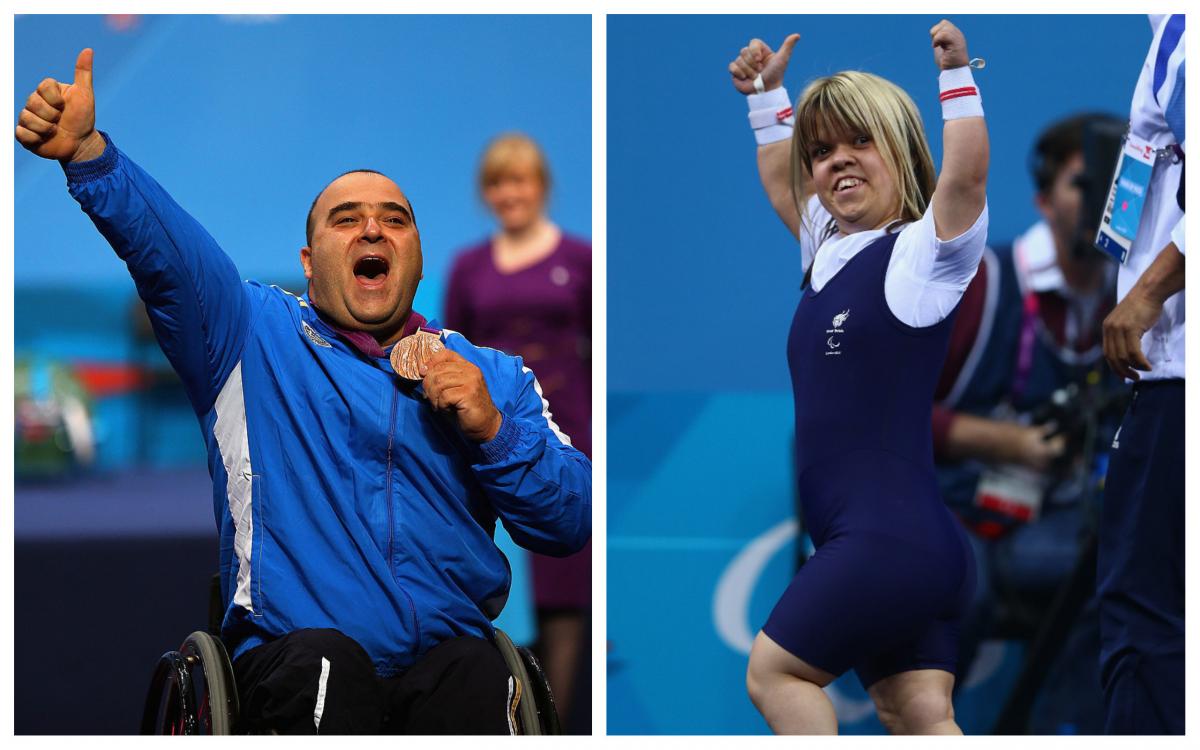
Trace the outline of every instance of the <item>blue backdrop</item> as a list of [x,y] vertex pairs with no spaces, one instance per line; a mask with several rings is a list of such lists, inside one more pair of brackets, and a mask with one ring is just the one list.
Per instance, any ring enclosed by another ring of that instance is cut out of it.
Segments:
[[[801,282],[799,250],[762,195],[744,98],[731,87],[727,63],[755,36],[776,47],[789,32],[802,33],[785,82],[794,98],[811,78],[853,67],[888,77],[910,93],[922,111],[936,163],[941,163],[941,119],[929,32],[939,16],[610,16],[608,20],[608,541],[609,731],[616,733],[762,733],[768,729],[745,695],[744,673],[750,641],[790,578],[795,552],[791,442],[792,401],[784,347]],[[1038,132],[1053,120],[1081,110],[1104,110],[1124,116],[1152,34],[1145,16],[974,16],[950,17],[965,33],[970,53],[988,61],[977,77],[987,115],[992,151],[989,190],[991,242],[1009,241],[1037,220],[1025,159]],[[1020,662],[1020,648],[1012,643],[991,643],[956,711],[966,732],[987,731]],[[856,679],[848,675],[831,690],[846,732],[882,732]]]
[[[486,141],[503,130],[524,130],[544,147],[555,176],[552,216],[571,232],[591,234],[591,24],[588,16],[356,16],[143,16],[125,31],[103,16],[19,16],[15,23],[15,113],[44,76],[70,80],[76,54],[86,46],[94,47],[97,122],[215,236],[247,278],[297,279],[306,213],[315,194],[337,174],[360,166],[389,173],[412,199],[421,224],[426,266],[416,309],[437,311],[451,253],[489,232],[492,226],[475,190],[476,164]],[[59,165],[18,153],[16,160],[16,285],[61,284],[130,286],[123,267],[67,193]]]

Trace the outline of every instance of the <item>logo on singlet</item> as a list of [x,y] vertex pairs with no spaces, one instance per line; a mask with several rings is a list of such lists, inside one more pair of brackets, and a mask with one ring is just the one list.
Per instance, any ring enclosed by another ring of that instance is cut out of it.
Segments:
[[1113,449],[1119,449],[1120,446],[1119,441],[1119,437],[1121,429],[1121,426],[1119,426],[1115,434],[1111,447]]
[[[848,318],[850,313],[849,308],[833,317],[832,322],[832,328],[826,330],[826,334],[840,334],[844,333],[843,325]],[[838,350],[841,346],[840,342],[836,341],[833,335],[829,335],[826,342],[828,349],[825,353],[828,356],[842,354]]]
[[316,345],[328,348],[332,348],[331,344],[322,337],[306,322],[301,325],[306,336]]

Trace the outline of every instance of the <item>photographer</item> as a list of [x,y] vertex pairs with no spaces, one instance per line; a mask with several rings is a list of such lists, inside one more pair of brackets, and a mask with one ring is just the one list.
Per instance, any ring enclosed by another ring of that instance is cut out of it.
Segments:
[[1008,247],[989,249],[964,297],[937,392],[933,416],[937,471],[944,498],[968,528],[977,561],[979,586],[963,632],[961,662],[967,671],[979,644],[993,630],[1003,602],[1031,604],[1016,611],[1031,627],[1075,566],[1090,526],[1087,497],[1095,483],[1092,455],[1110,442],[1118,414],[1117,381],[1103,364],[1101,323],[1112,307],[1116,270],[1091,243],[1098,217],[1091,204],[1101,204],[1109,163],[1106,135],[1124,126],[1113,118],[1089,113],[1053,123],[1039,137],[1031,153],[1031,169],[1036,188],[1035,203],[1042,218]]

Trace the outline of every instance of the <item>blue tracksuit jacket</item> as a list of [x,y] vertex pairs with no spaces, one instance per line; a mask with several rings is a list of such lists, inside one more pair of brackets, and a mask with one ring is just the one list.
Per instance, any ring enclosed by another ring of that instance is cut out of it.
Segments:
[[181,377],[206,439],[220,542],[220,570],[227,603],[222,632],[234,658],[257,645],[300,628],[336,628],[362,644],[382,677],[398,673],[439,642],[457,635],[488,637],[511,582],[507,562],[491,538],[497,516],[517,543],[540,553],[564,555],[582,548],[591,532],[591,466],[554,424],[536,379],[519,358],[473,345],[459,334],[443,331],[444,344],[480,368],[504,423],[495,439],[479,446],[468,441],[423,399],[421,389],[403,386],[385,359],[366,356],[324,323],[305,298],[242,279],[211,236],[159,185],[110,142],[100,159],[65,165],[70,192],[128,266],[165,354]]

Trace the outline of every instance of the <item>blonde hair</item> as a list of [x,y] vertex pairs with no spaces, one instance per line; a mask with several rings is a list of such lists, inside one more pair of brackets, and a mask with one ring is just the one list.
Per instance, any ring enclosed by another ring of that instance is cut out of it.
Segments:
[[816,236],[818,228],[810,226],[805,197],[806,174],[811,179],[810,147],[814,141],[826,140],[834,134],[863,133],[872,138],[898,190],[900,198],[899,219],[914,222],[924,214],[936,184],[934,166],[919,112],[911,98],[901,88],[881,77],[861,71],[844,71],[814,81],[806,87],[795,107],[795,127],[792,141],[791,160],[791,175],[793,198],[803,226]]
[[551,180],[548,166],[542,151],[532,139],[521,133],[514,133],[501,134],[491,141],[485,150],[480,161],[478,178],[480,193],[491,184],[495,183],[503,176],[511,173],[521,166],[531,165],[547,194],[550,190]]

